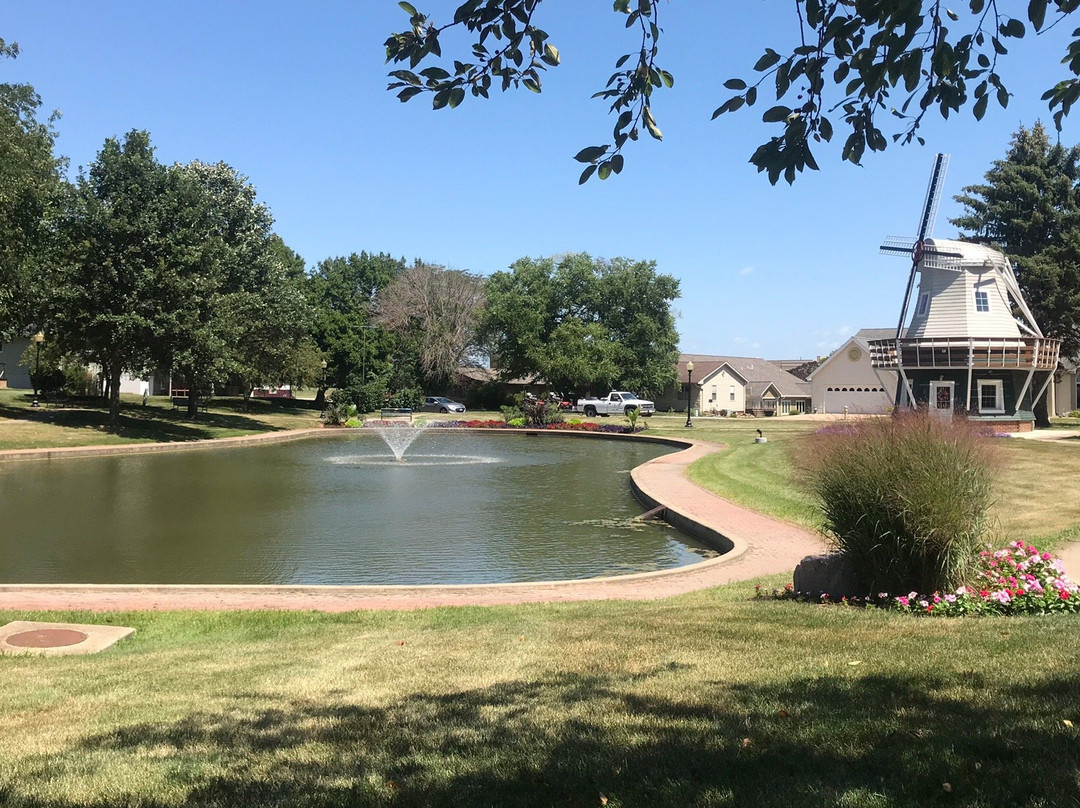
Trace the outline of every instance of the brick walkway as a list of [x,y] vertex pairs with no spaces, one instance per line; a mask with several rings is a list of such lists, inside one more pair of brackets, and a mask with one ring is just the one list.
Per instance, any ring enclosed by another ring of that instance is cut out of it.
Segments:
[[690,482],[684,474],[690,463],[721,448],[712,444],[688,440],[689,448],[652,460],[632,472],[633,483],[645,501],[664,505],[671,520],[692,522],[696,530],[726,539],[733,549],[719,557],[679,569],[607,578],[563,582],[452,586],[285,586],[0,585],[0,610],[230,610],[261,609],[339,611],[363,609],[405,610],[442,606],[511,604],[611,599],[634,600],[656,599],[773,573],[791,573],[802,556],[822,551],[821,538],[803,528],[771,518],[719,498]]

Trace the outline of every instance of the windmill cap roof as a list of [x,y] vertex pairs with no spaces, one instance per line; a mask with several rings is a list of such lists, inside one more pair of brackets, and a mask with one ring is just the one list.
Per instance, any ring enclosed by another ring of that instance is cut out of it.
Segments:
[[939,251],[959,254],[961,263],[965,265],[980,265],[989,262],[997,264],[1006,264],[1006,258],[1001,251],[988,246],[959,240],[930,238],[925,240],[925,245]]

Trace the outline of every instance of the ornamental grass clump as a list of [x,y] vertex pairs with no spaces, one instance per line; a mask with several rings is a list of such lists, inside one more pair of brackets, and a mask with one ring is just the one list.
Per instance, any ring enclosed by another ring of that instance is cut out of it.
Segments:
[[865,592],[950,591],[971,579],[986,541],[993,494],[995,448],[990,437],[966,420],[942,421],[923,412],[904,412],[889,418],[876,418],[826,427],[807,442],[802,462],[809,491],[821,509],[824,532],[836,551],[845,555]]

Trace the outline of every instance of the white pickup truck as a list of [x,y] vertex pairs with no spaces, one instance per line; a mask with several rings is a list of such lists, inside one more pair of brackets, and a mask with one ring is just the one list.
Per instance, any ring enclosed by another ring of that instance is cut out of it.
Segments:
[[575,410],[582,412],[587,417],[606,417],[613,414],[627,414],[633,410],[638,410],[641,416],[649,417],[655,412],[655,405],[653,401],[640,399],[632,392],[620,391],[612,391],[604,399],[589,397],[578,399]]

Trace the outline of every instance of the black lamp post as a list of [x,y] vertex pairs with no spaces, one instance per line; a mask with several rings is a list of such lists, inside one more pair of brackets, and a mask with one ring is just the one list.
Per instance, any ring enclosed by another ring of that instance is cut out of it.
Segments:
[[691,419],[692,397],[692,374],[694,367],[693,361],[689,361],[686,367],[688,375],[687,408],[687,417],[685,425],[688,428],[693,426]]
[[33,407],[39,407],[38,394],[38,390],[40,382],[40,356],[42,344],[44,341],[44,333],[40,330],[32,338],[36,344],[35,367],[33,385],[33,399],[31,405]]

